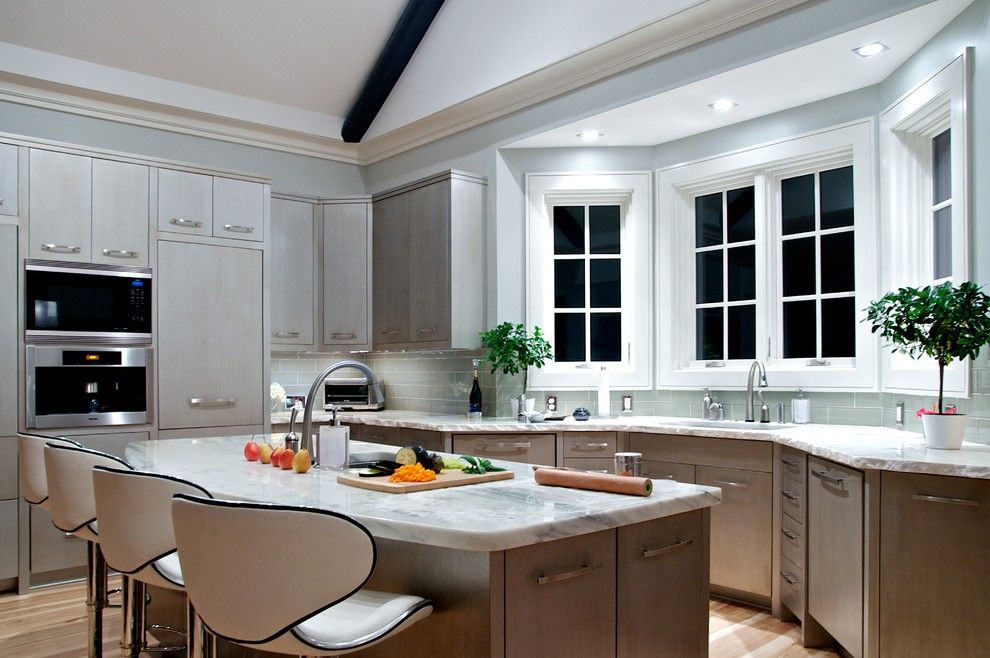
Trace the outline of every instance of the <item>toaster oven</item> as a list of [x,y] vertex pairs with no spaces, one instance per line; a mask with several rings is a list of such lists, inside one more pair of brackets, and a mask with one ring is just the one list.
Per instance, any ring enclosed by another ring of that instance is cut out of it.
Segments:
[[[370,403],[369,386],[366,380],[362,377],[356,378],[333,378],[326,380],[324,387],[324,410],[328,409],[332,406],[342,410],[379,410],[384,409],[384,398],[380,403],[374,404]],[[378,381],[384,392],[384,382]]]

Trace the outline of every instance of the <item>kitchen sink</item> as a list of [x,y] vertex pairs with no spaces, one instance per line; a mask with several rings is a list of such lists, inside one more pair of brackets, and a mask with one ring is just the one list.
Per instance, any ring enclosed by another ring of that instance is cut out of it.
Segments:
[[667,424],[680,427],[711,428],[730,429],[750,431],[771,431],[793,427],[793,424],[772,422],[768,423],[752,422],[732,420],[720,420],[690,419],[686,420],[667,421]]

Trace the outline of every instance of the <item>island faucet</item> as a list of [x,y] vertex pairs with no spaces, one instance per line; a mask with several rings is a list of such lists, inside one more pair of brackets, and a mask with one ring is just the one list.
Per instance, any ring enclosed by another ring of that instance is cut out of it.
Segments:
[[759,386],[762,388],[768,386],[765,368],[763,364],[758,360],[754,360],[750,367],[749,372],[747,377],[745,422],[754,422],[754,398],[753,389],[754,375],[758,369],[760,376]]
[[[318,463],[318,456],[312,436],[312,418],[313,406],[319,388],[332,373],[343,368],[353,368],[359,370],[364,375],[369,387],[369,404],[379,404],[384,401],[384,397],[379,382],[371,369],[364,363],[354,360],[341,360],[331,364],[320,374],[316,377],[308,393],[305,404],[301,442],[300,447],[308,450],[313,457],[314,463]],[[336,410],[334,410],[334,425],[338,422],[336,418]]]

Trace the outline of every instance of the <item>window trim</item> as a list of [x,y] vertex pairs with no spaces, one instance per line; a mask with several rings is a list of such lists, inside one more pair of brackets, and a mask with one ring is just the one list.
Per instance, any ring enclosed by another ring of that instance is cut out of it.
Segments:
[[[526,280],[526,322],[528,326],[539,325],[552,338],[554,330],[552,277],[553,251],[552,217],[548,210],[552,206],[567,203],[622,203],[624,216],[623,277],[623,301],[633,315],[622,319],[624,331],[628,328],[628,343],[622,348],[626,359],[619,365],[609,365],[609,381],[617,389],[652,389],[653,348],[653,215],[652,172],[636,171],[615,172],[541,172],[525,174],[526,214],[525,218]],[[600,369],[575,363],[548,362],[542,369],[529,369],[529,386],[531,390],[586,390],[597,386]]]

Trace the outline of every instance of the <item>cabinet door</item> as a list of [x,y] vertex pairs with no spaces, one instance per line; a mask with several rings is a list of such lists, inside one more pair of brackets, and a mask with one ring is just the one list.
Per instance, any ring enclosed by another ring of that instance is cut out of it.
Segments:
[[[47,511],[38,506],[30,506],[30,571],[35,574],[83,567],[86,563],[86,545],[85,541],[58,529],[54,526]],[[36,582],[33,577],[31,582]]]
[[[409,288],[410,342],[433,342],[449,340],[450,309],[450,239],[449,180],[409,191]],[[478,268],[483,267],[483,263],[478,263]]]
[[29,253],[30,257],[70,261],[89,262],[91,257],[92,177],[92,159],[87,157],[36,149],[30,150],[29,219]]
[[411,255],[409,213],[409,194],[401,194],[374,202],[373,247],[373,333],[372,342],[377,346],[409,342],[410,285],[409,266]]
[[315,345],[314,287],[315,275],[315,237],[314,206],[308,203],[279,199],[271,199],[271,261],[271,309],[272,345]]
[[93,159],[93,177],[92,262],[117,265],[128,264],[146,267],[149,262],[148,254],[149,242],[149,170],[146,166],[98,159]]
[[213,236],[218,237],[256,241],[264,241],[264,212],[265,194],[264,185],[256,182],[237,180],[219,177],[213,177]]
[[262,297],[262,251],[162,241],[159,245],[158,272],[159,300],[158,326],[159,346],[159,427],[165,429],[263,424],[264,420],[263,398],[267,399],[267,385],[263,382]]
[[16,499],[19,495],[18,476],[18,453],[16,437],[13,433],[9,436],[0,436],[0,500]]
[[863,487],[862,475],[857,471],[814,457],[809,457],[807,522],[808,565],[807,570],[808,596],[807,612],[845,649],[854,656],[863,655]]
[[984,656],[990,643],[990,568],[990,481],[977,479],[885,472],[881,476],[880,545],[880,656],[893,658],[901,656]]
[[773,495],[772,474],[736,469],[699,466],[695,469],[697,484],[722,488],[722,503],[712,508],[711,519],[711,553],[710,580],[712,585],[764,597],[771,596],[772,499]]
[[5,300],[6,311],[0,314],[0,436],[14,436],[18,428],[17,387],[18,370],[17,366],[18,348],[17,320],[18,292],[17,281],[19,265],[17,255],[17,226],[4,225],[0,227],[0,299]]
[[18,146],[9,144],[0,144],[0,215],[16,216],[18,212]]
[[370,206],[366,203],[332,204],[323,206],[323,343],[328,346],[352,349],[359,348],[370,349],[370,331],[369,302],[371,275],[369,252],[371,229]]
[[0,501],[0,580],[18,577],[18,520],[17,513],[18,501],[15,499]]
[[212,235],[213,211],[213,180],[211,176],[167,169],[158,169],[158,231],[208,236]]

